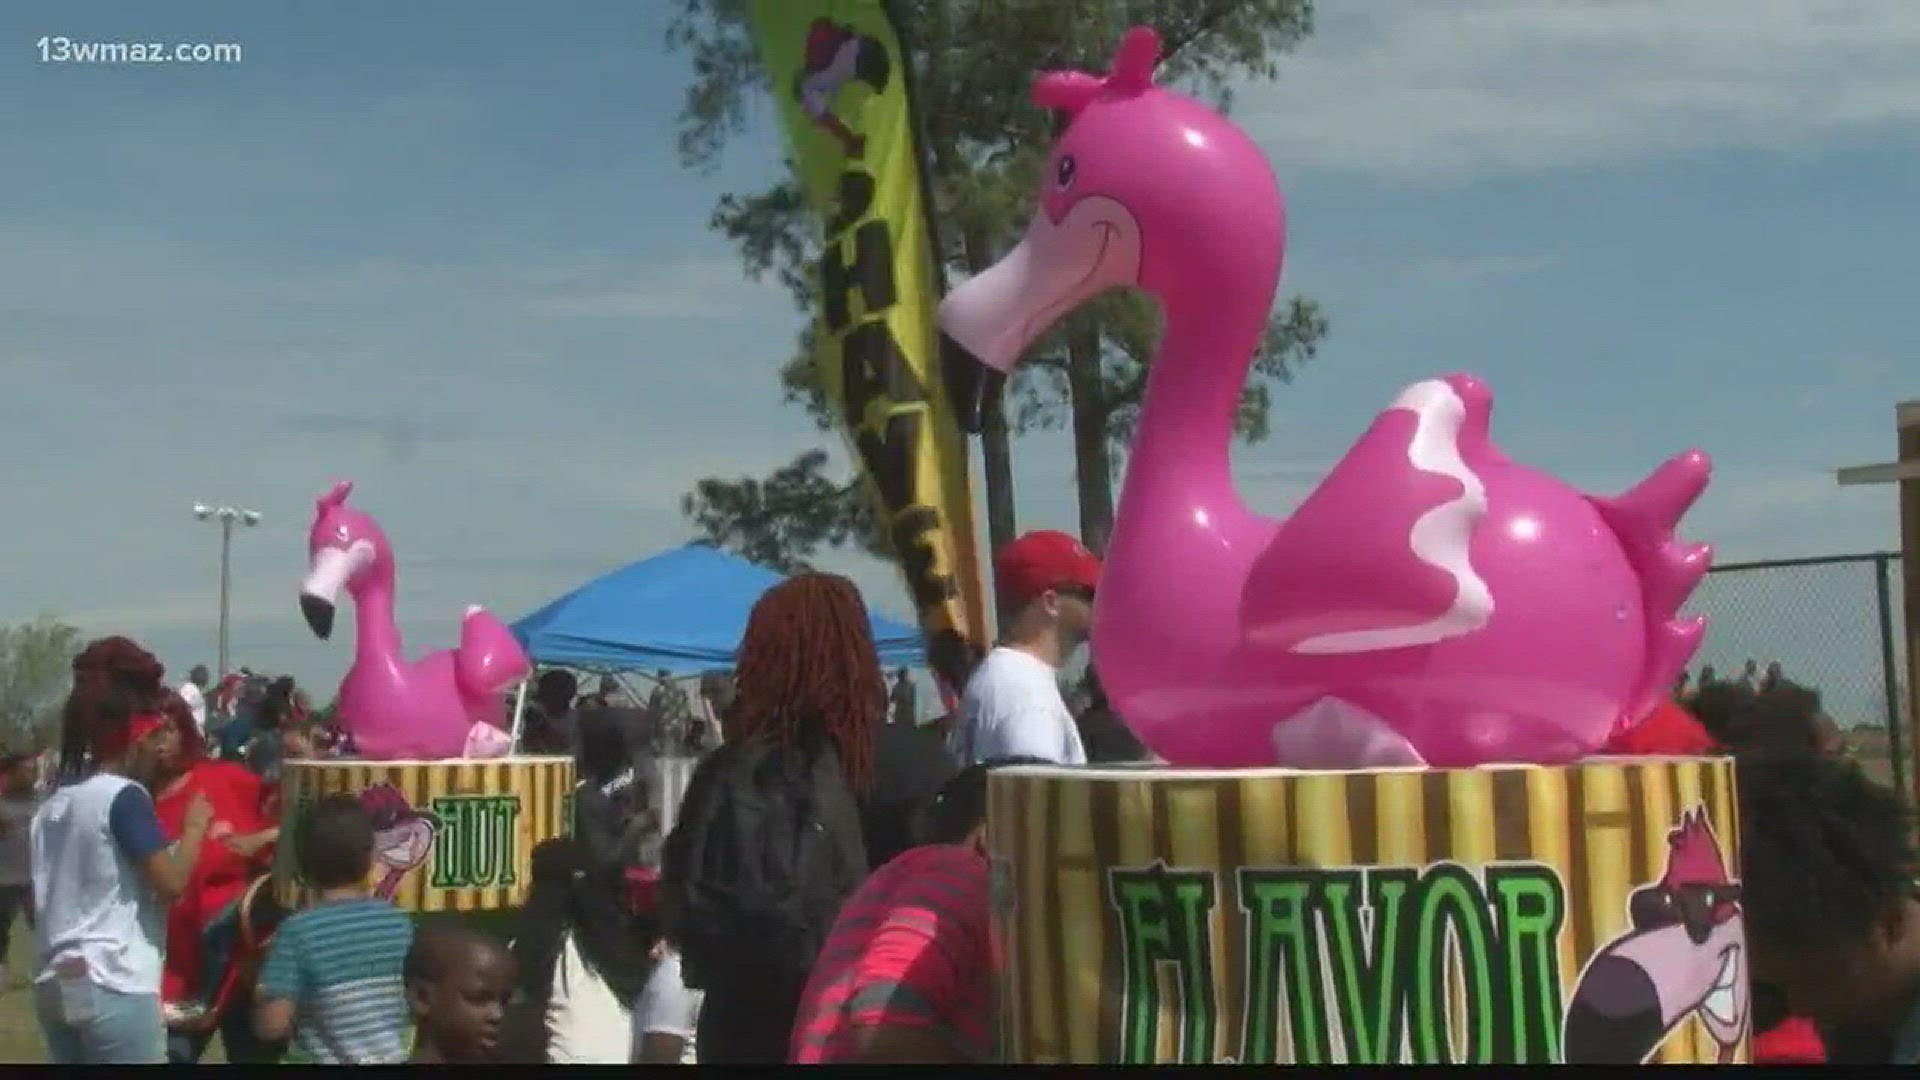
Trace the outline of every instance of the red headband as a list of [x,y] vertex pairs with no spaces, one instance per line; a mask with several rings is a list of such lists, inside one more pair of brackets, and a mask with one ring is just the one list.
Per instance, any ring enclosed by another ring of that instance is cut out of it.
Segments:
[[159,713],[140,713],[130,717],[124,726],[99,733],[94,740],[95,753],[114,753],[122,751],[157,731],[166,727],[168,722],[165,716]]

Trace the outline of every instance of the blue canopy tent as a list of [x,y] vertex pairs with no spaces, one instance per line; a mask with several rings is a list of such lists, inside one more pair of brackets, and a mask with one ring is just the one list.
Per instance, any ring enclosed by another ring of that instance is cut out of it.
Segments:
[[[763,593],[784,579],[781,574],[714,548],[695,544],[664,552],[597,578],[517,621],[510,628],[534,664],[606,671],[667,671],[678,677],[732,667],[751,610]],[[924,662],[924,642],[919,629],[873,614],[872,631],[881,662],[886,667],[917,667]]]

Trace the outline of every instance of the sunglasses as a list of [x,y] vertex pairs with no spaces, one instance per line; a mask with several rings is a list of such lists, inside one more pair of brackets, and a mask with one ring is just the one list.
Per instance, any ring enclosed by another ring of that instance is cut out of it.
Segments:
[[1086,586],[1077,584],[1065,584],[1056,586],[1051,590],[1060,596],[1080,600],[1090,604],[1094,602],[1095,596],[1095,589]]
[[1634,891],[1629,900],[1629,920],[1634,929],[1642,932],[1683,925],[1690,940],[1697,945],[1705,943],[1715,926],[1724,921],[1741,898],[1740,885],[1731,882],[1712,885],[1650,886]]

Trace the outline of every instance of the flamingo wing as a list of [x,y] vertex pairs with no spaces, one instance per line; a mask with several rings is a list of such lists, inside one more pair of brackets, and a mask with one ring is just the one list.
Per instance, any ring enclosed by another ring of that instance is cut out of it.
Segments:
[[1491,400],[1476,380],[1459,377],[1416,384],[1396,399],[1314,491],[1280,527],[1253,566],[1241,604],[1242,624],[1249,643],[1309,656],[1331,656],[1432,644],[1478,630],[1492,615],[1492,596],[1469,558],[1471,540],[1488,507],[1485,487],[1471,463],[1486,444]]
[[470,693],[484,695],[501,693],[526,676],[531,671],[531,664],[523,649],[508,627],[482,608],[475,606],[468,609],[463,619],[459,646],[455,651],[455,677],[461,687]]

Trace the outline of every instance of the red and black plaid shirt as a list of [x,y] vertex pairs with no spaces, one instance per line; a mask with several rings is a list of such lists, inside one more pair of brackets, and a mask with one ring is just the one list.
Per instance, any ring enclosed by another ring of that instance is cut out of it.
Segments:
[[935,1029],[946,1037],[963,1060],[990,1061],[993,1051],[994,975],[989,923],[990,877],[988,860],[969,846],[929,845],[909,850],[873,873],[844,906],[811,974],[797,1013],[790,1054],[793,1063],[816,1064],[846,1061],[853,1034],[863,1028],[890,1025]]

